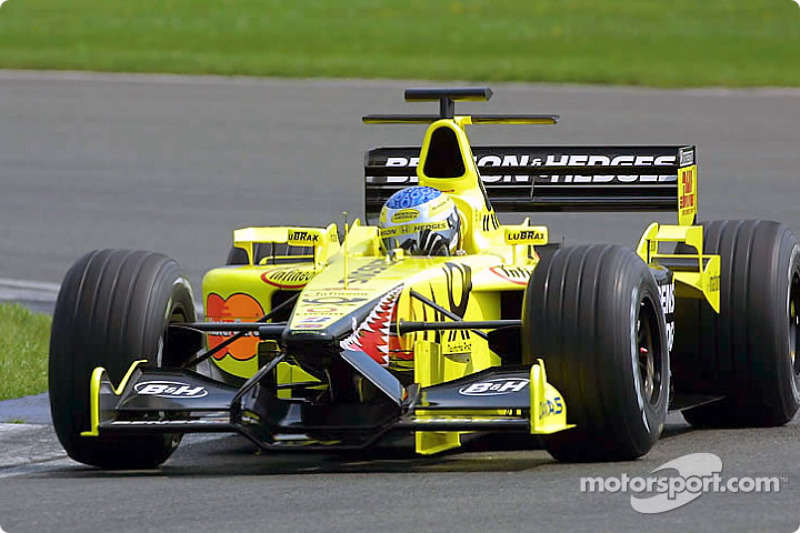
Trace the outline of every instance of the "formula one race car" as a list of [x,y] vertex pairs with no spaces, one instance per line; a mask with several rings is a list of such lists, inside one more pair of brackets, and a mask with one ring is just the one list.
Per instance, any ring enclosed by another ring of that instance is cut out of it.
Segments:
[[[762,426],[787,424],[800,406],[798,344],[800,340],[800,245],[787,226],[767,221],[720,221],[697,225],[697,171],[694,146],[557,147],[553,146],[470,147],[465,128],[482,124],[555,124],[554,115],[455,115],[455,101],[490,99],[490,89],[408,89],[406,101],[439,101],[438,115],[366,115],[365,123],[428,123],[421,147],[374,148],[366,156],[366,217],[378,224],[345,223],[343,227],[251,227],[235,231],[228,265],[209,271],[203,281],[204,320],[198,320],[189,281],[174,260],[152,252],[99,250],[83,256],[66,274],[55,310],[50,351],[50,399],[55,431],[68,454],[79,462],[109,468],[151,467],[165,462],[186,432],[238,432],[266,450],[360,449],[398,432],[414,435],[416,451],[427,455],[460,446],[463,435],[475,432],[519,432],[538,435],[546,451],[561,461],[628,460],[646,454],[660,436],[668,410],[680,410],[694,426]],[[567,247],[548,243],[548,228],[528,224],[500,225],[496,212],[625,211],[677,210],[677,225],[649,225],[635,250],[608,244]]]

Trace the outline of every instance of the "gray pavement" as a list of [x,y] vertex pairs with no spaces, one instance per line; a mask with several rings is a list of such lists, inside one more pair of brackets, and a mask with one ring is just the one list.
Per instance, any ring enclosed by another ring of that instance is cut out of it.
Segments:
[[[22,458],[0,467],[0,527],[8,531],[164,530],[313,531],[347,530],[496,531],[542,530],[603,531],[795,531],[800,521],[799,429],[797,419],[787,427],[761,430],[694,431],[672,414],[664,439],[640,462],[567,466],[552,462],[545,452],[495,440],[472,443],[465,452],[419,459],[398,448],[353,455],[259,455],[249,443],[235,437],[191,437],[162,470],[122,474],[90,470],[61,457],[49,425],[0,425],[0,449]],[[70,264],[87,250],[100,247],[127,247],[159,250],[181,261],[197,285],[203,272],[225,260],[232,228],[245,225],[288,223],[322,224],[339,219],[341,211],[361,212],[362,151],[375,145],[418,143],[423,129],[415,126],[363,126],[359,116],[376,112],[427,111],[427,107],[402,103],[402,89],[415,82],[261,80],[0,72],[0,279],[58,283]],[[700,210],[702,218],[771,218],[782,220],[800,234],[800,92],[779,90],[685,91],[508,84],[492,84],[496,96],[489,105],[464,106],[467,111],[561,113],[562,123],[554,127],[473,127],[474,143],[563,144],[697,144],[700,164]],[[582,494],[579,489],[583,476],[644,476],[667,461],[692,452],[718,453],[726,476],[779,476],[781,492],[766,494],[707,494],[683,508],[660,515],[639,515],[631,509],[629,493]],[[552,222],[551,235],[572,242],[609,241],[634,245],[650,216],[606,214],[539,217],[538,222]]]

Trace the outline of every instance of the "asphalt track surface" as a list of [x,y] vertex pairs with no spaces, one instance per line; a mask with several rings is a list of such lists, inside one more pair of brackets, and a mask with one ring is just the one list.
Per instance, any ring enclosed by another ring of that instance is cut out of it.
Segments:
[[[0,469],[0,528],[10,532],[84,530],[151,531],[342,531],[347,530],[492,531],[795,531],[800,523],[800,430],[797,419],[785,427],[760,430],[694,431],[673,414],[662,439],[644,459],[623,464],[557,465],[544,451],[513,443],[478,441],[461,453],[419,459],[396,447],[352,455],[258,455],[250,444],[236,437],[190,438],[161,470],[130,473],[100,472],[60,458],[48,425],[0,426],[0,448],[20,452]],[[204,271],[224,261],[234,227],[264,224],[320,224],[341,220],[341,211],[360,214],[362,206],[362,152],[375,145],[418,144],[423,130],[417,126],[363,126],[361,114],[433,110],[402,102],[402,88],[430,83],[358,81],[303,81],[19,73],[0,73],[0,279],[57,283],[81,253],[100,247],[144,248],[165,252],[183,263],[197,287]],[[768,218],[783,221],[800,234],[800,92],[779,90],[730,91],[722,90],[684,91],[507,84],[495,84],[492,103],[463,106],[464,111],[560,113],[559,126],[475,126],[471,135],[474,143],[558,144],[695,144],[699,146],[701,219]],[[723,477],[780,477],[779,493],[710,493],[668,514],[642,515],[631,509],[629,492],[581,494],[581,476],[644,476],[669,460],[694,452],[715,453],[723,459]],[[606,241],[634,245],[650,216],[605,214],[537,217],[537,221],[551,223],[551,238],[573,242]]]

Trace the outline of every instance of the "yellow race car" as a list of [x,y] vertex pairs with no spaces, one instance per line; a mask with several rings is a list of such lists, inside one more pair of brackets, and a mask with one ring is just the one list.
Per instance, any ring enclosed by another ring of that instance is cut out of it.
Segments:
[[[439,102],[439,113],[427,115],[368,115],[365,123],[418,123],[428,125],[421,146],[371,149],[365,158],[365,219],[324,227],[253,227],[235,230],[228,264],[205,274],[202,290],[204,318],[198,321],[192,288],[174,260],[148,251],[104,250],[87,253],[66,274],[55,309],[50,350],[50,402],[56,433],[70,457],[82,463],[110,468],[148,467],[164,463],[186,432],[238,432],[266,450],[360,449],[394,433],[414,434],[416,451],[427,455],[460,446],[463,435],[478,432],[519,432],[538,435],[545,449],[561,461],[629,460],[647,453],[659,438],[668,410],[683,410],[686,420],[697,426],[779,425],[790,421],[800,404],[796,351],[800,334],[800,246],[789,229],[771,221],[732,221],[697,224],[697,171],[694,146],[549,147],[545,146],[471,147],[465,128],[485,124],[555,124],[557,115],[456,115],[456,101],[490,99],[489,88],[408,89],[405,100]],[[635,250],[609,244],[568,247],[548,243],[548,228],[529,224],[501,225],[497,212],[624,211],[677,211],[677,224],[647,226]]]

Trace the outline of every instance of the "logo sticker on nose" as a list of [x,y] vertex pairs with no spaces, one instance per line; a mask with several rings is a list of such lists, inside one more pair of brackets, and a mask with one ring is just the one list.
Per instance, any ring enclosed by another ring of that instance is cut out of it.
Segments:
[[459,389],[459,393],[463,395],[478,396],[503,395],[523,391],[528,385],[530,380],[524,379],[498,378],[490,380],[473,383]]
[[189,384],[181,382],[165,381],[149,381],[136,384],[134,388],[139,395],[147,395],[165,398],[187,398],[192,399],[204,397],[208,395],[208,391],[202,386],[193,386]]

